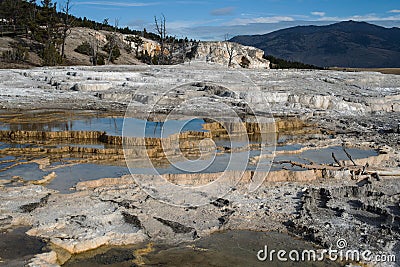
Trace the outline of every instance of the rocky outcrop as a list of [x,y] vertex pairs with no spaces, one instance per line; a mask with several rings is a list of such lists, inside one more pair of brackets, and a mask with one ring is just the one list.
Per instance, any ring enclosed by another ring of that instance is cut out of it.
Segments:
[[[107,36],[111,34],[111,32],[101,30],[97,31],[92,29],[79,27],[71,28],[71,32],[68,36],[66,42],[66,54],[68,59],[76,64],[90,65],[90,57],[85,55],[80,54],[74,51],[82,42],[87,42],[94,46],[98,45],[100,49],[107,43]],[[129,35],[118,33],[113,33],[116,37],[118,47],[119,47],[122,55],[117,61],[116,63],[121,64],[142,64],[135,56],[136,55],[135,50],[134,43],[129,43],[125,38]],[[139,49],[139,52],[144,54],[145,52],[152,56],[158,51],[160,46],[157,42],[141,37],[144,43]],[[129,51],[125,47],[129,47],[130,44],[133,51]]]
[[97,92],[106,90],[110,89],[113,85],[111,83],[107,82],[82,82],[74,85],[71,89],[77,91],[93,91]]
[[240,45],[240,44],[228,42],[200,42],[197,49],[196,59],[208,62],[211,62],[223,65],[228,66],[230,58],[232,58],[231,65],[230,67],[238,68],[265,69],[270,69],[270,61],[263,59],[264,52],[261,50],[253,47]]
[[32,267],[59,267],[58,262],[58,257],[56,252],[52,251],[50,252],[36,255],[35,258],[31,259],[27,265],[25,266]]
[[[345,240],[346,244],[344,249],[348,250],[361,248],[376,251],[386,255],[395,255],[397,259],[399,255],[400,222],[399,209],[398,204],[400,200],[396,190],[388,189],[381,189],[375,186],[373,181],[368,181],[355,186],[346,186],[311,188],[306,191],[302,197],[302,204],[298,218],[288,223],[289,229],[295,233],[301,236],[327,248],[331,247],[336,250],[338,240]],[[385,263],[373,262],[379,266],[393,266],[389,262]]]
[[[259,215],[251,222],[251,229],[255,229],[269,225],[275,229],[283,229],[276,221],[282,220],[271,215],[265,223],[265,208],[260,208],[262,204],[268,204],[270,210],[279,210],[280,203],[273,201],[273,196],[283,196],[285,192],[292,191],[292,187],[284,185],[273,193],[263,193],[258,200],[242,192],[236,192],[221,206],[212,204],[192,209],[171,206],[150,198],[133,183],[123,178],[121,182],[114,178],[115,183],[105,179],[102,184],[88,181],[87,186],[80,187],[83,191],[68,195],[54,194],[48,197],[48,202],[36,208],[29,213],[20,212],[20,205],[38,201],[47,195],[48,191],[40,186],[31,186],[16,188],[0,188],[0,207],[4,215],[11,215],[13,224],[22,224],[33,225],[32,229],[28,231],[29,235],[47,239],[52,245],[52,249],[57,253],[59,265],[68,260],[71,255],[103,246],[137,244],[147,240],[163,240],[169,243],[178,243],[184,241],[191,241],[214,232],[225,228],[229,229],[231,224],[237,229],[249,227],[248,216],[249,210]],[[36,257],[32,262],[45,262],[54,263],[54,253]],[[294,209],[285,209],[283,217],[293,216]],[[236,211],[228,212],[227,209]]]

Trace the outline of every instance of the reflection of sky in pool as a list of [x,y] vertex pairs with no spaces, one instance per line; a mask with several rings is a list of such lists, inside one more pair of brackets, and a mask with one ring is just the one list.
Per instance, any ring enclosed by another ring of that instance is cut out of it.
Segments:
[[[78,165],[62,167],[55,170],[57,177],[47,187],[58,190],[64,193],[70,192],[70,188],[74,186],[81,181],[95,180],[100,178],[119,177],[130,173],[126,166],[101,165],[97,164],[78,164]],[[207,158],[199,161],[199,164],[204,164],[210,161],[210,165],[202,170],[201,173],[210,173],[221,172],[225,170],[235,171],[239,171],[243,169],[250,170],[255,170],[256,165],[244,164],[247,157],[248,152],[232,153],[228,153],[211,158]],[[316,163],[327,164],[333,163],[331,156],[332,151],[339,160],[349,160],[340,146],[314,150],[310,150],[299,154],[287,154],[280,155],[275,158],[274,162],[285,161],[289,160],[302,163],[308,163],[311,161]],[[0,179],[9,179],[14,176],[19,176],[27,180],[37,180],[42,179],[44,175],[48,175],[53,170],[44,171],[40,170],[37,164],[32,163],[30,164],[25,164],[0,172]],[[379,154],[375,151],[349,148],[348,151],[354,159],[364,158],[377,155]],[[132,174],[154,174],[152,166],[144,166],[139,163],[130,163]],[[189,171],[185,171],[170,164],[163,167],[156,168],[159,174],[177,174],[192,173]],[[272,171],[280,170],[284,167],[293,170],[303,170],[298,167],[294,167],[288,164],[273,164],[271,168]],[[260,171],[267,171],[269,168],[270,160],[266,159]],[[260,150],[254,150],[249,153],[251,158],[260,154]],[[12,165],[9,163],[4,163],[0,165],[3,168]],[[185,166],[185,161],[179,161],[179,164]],[[53,166],[61,165],[59,163],[54,163]],[[231,159],[231,165],[228,164]]]
[[[279,155],[275,157],[275,162],[283,161],[287,161],[289,160],[301,163],[310,163],[312,162],[318,164],[331,164],[335,163],[332,157],[332,153],[334,153],[336,158],[341,161],[344,160],[349,160],[342,147],[340,146],[335,146],[331,147],[318,149],[307,150],[299,154],[287,154]],[[377,156],[378,152],[374,150],[368,150],[353,148],[346,148],[347,152],[351,155],[353,159],[357,159],[366,158],[373,156]]]
[[20,123],[16,124],[0,123],[0,130],[48,131],[105,131],[108,135],[122,136],[123,128],[125,122],[125,135],[131,137],[144,137],[144,132],[146,137],[161,137],[161,129],[163,129],[163,137],[167,137],[172,134],[178,133],[184,131],[196,131],[203,132],[205,131],[201,125],[205,123],[203,119],[183,120],[170,120],[163,122],[156,122],[148,121],[132,118],[128,118],[124,121],[124,117],[120,117],[116,118],[99,118],[77,119],[71,120],[67,118],[60,118],[59,122],[43,123],[38,122],[30,123]]
[[56,122],[51,122],[15,123],[17,124],[11,123],[0,123],[0,130],[9,130],[40,131],[104,131],[111,135],[122,135],[123,118],[89,118],[73,119],[60,117]]
[[206,122],[202,119],[184,120],[169,120],[162,122],[155,122],[147,121],[131,118],[127,118],[124,123],[124,135],[128,137],[162,137],[164,138],[169,136],[180,132],[191,131],[204,132],[203,125]]

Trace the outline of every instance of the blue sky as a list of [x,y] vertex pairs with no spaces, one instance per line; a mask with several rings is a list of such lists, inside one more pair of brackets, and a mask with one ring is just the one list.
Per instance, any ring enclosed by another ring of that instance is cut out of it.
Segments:
[[[141,29],[145,28],[149,31],[154,31],[154,16],[166,15],[168,34],[179,37],[186,36],[192,38],[205,40],[222,39],[225,34],[232,36],[240,34],[261,34],[287,27],[298,25],[323,25],[333,22],[353,19],[353,20],[373,22],[385,26],[400,26],[400,0],[257,0],[253,1],[227,0],[152,0],[148,1],[142,0],[103,0],[72,0],[73,5],[72,14],[98,21],[108,18],[112,23],[117,17],[121,26],[128,26],[134,29]],[[59,6],[66,0],[58,0]]]

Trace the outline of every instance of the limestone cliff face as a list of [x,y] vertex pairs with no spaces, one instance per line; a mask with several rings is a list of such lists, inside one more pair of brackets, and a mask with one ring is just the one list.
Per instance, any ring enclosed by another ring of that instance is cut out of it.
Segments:
[[212,62],[228,66],[229,63],[230,53],[231,52],[233,56],[232,58],[231,67],[238,68],[242,67],[246,68],[257,69],[270,69],[270,61],[263,59],[264,52],[261,50],[253,47],[240,45],[240,44],[229,42],[200,42],[197,51],[196,59],[201,60],[208,62]]
[[[95,47],[97,46],[101,53],[102,48],[107,42],[107,35],[113,34],[111,32],[103,31],[98,31],[91,29],[79,27],[75,27],[77,28],[72,28],[71,33],[68,37],[66,41],[66,52],[67,57],[70,61],[80,65],[90,65],[89,56],[83,55],[78,53],[73,50],[83,42],[87,42]],[[128,35],[119,33],[115,33],[118,46],[120,49],[121,55],[116,62],[116,64],[126,65],[135,64],[133,65],[142,64],[137,58],[136,60],[135,45],[136,44],[128,42],[126,38],[134,35]],[[139,47],[139,53],[143,53],[147,52],[150,56],[154,56],[156,54],[160,51],[160,47],[159,43],[149,39],[142,38],[144,44]],[[129,53],[126,48],[130,46],[132,51]]]
[[[270,61],[263,59],[264,52],[260,49],[231,42],[201,42],[199,43],[188,43],[184,49],[179,44],[175,44],[173,52],[174,56],[181,59],[183,54],[187,54],[194,50],[196,50],[195,56],[196,60],[211,63],[215,63],[228,66],[230,56],[228,52],[232,51],[233,55],[230,67],[237,68],[241,67],[255,69],[270,69]],[[89,56],[75,52],[74,49],[85,41],[89,43],[93,46],[97,46],[100,51],[107,42],[107,36],[112,33],[105,31],[96,31],[89,28],[72,28],[71,34],[67,37],[66,45],[67,57],[71,62],[75,62],[81,65],[90,65]],[[133,64],[144,64],[136,58],[135,48],[135,43],[127,41],[127,37],[132,35],[127,35],[119,33],[115,33],[118,46],[121,52],[121,55],[116,62],[116,64],[128,65]],[[152,57],[161,53],[161,45],[157,42],[142,37],[143,43],[139,48],[139,54],[147,54]],[[168,45],[166,46],[165,55],[169,54]],[[126,48],[131,46],[130,53]],[[196,45],[197,49],[193,49]]]
[[146,52],[151,56],[153,56],[157,54],[161,51],[161,48],[159,43],[148,39],[142,38],[143,42],[144,41],[143,45],[139,48],[139,52],[143,54]]

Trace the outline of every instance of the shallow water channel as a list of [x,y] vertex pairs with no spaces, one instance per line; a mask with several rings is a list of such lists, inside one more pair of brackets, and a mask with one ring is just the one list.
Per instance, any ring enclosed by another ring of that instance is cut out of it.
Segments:
[[48,249],[45,242],[38,238],[28,236],[24,233],[29,230],[26,226],[21,228],[18,228],[8,231],[0,233],[0,266],[14,267],[24,266],[27,260],[31,258],[36,254],[44,253],[48,251]]
[[[144,244],[138,246],[111,248],[102,248],[90,252],[77,255],[72,258],[63,266],[68,267],[84,267],[95,266],[102,267],[106,266],[113,267],[135,266],[135,264],[142,266],[272,266],[276,267],[303,266],[313,266],[317,267],[321,266],[342,266],[337,263],[326,259],[320,262],[309,262],[307,257],[305,261],[292,262],[290,261],[285,262],[277,260],[276,253],[272,260],[260,261],[257,257],[258,252],[268,246],[268,251],[273,250],[286,250],[288,253],[293,250],[299,251],[301,256],[302,250],[318,250],[312,244],[295,238],[287,234],[272,232],[268,233],[247,231],[227,231],[225,232],[215,233],[210,236],[202,238],[192,243],[184,243],[176,245],[154,244]],[[145,253],[140,253],[144,248],[147,248]]]
[[[38,140],[31,140],[25,143],[2,140],[0,144],[0,180],[6,181],[13,178],[13,183],[6,183],[6,186],[16,186],[21,181],[37,181],[55,171],[56,177],[46,185],[50,188],[65,193],[73,192],[72,188],[79,182],[107,178],[116,178],[130,173],[135,174],[149,174],[154,173],[153,166],[159,174],[184,174],[189,172],[178,167],[192,163],[193,158],[180,159],[172,164],[166,159],[152,160],[152,166],[143,163],[140,157],[134,159],[134,163],[129,165],[129,170],[123,157],[118,160],[108,160],[79,162],[82,153],[63,153],[49,156],[49,165],[44,167],[32,160],[45,158],[49,155],[30,155],[29,150],[23,155],[8,155],[1,152],[10,149],[14,149],[55,148],[71,147],[101,149],[118,149],[122,151],[122,146],[105,144],[97,140],[74,141],[61,139],[48,143]],[[3,114],[0,121],[0,130],[9,130],[76,131],[104,131],[111,135],[121,135],[124,122],[124,117],[112,117],[104,118],[92,116],[75,115],[67,116],[57,121],[52,117],[45,122],[41,122],[29,117],[18,118],[12,117],[7,121],[8,117]],[[235,137],[230,140],[225,137],[212,138],[218,154],[200,159],[195,155],[196,164],[204,164],[203,173],[211,173],[222,172],[226,170],[242,170],[243,164],[236,164],[235,160],[249,159],[260,155],[261,151],[256,145],[261,141],[253,136],[249,136],[249,141],[244,141],[240,137]],[[300,172],[301,168],[284,162],[291,161],[301,163],[331,164],[335,161],[331,156],[333,152],[338,160],[349,160],[341,146],[311,149],[301,152],[302,144],[287,144],[278,142],[276,149],[278,153],[271,166],[272,171],[286,169]],[[187,120],[172,120],[160,123],[131,118],[125,122],[126,133],[133,137],[167,137],[173,134],[186,131],[205,132],[203,126],[205,121],[201,119]],[[374,150],[367,150],[352,148],[347,148],[348,153],[355,159],[365,158],[379,154]],[[256,170],[256,164],[246,164],[245,170]],[[276,148],[271,146],[266,148],[272,151]],[[229,165],[230,160],[234,163]]]

